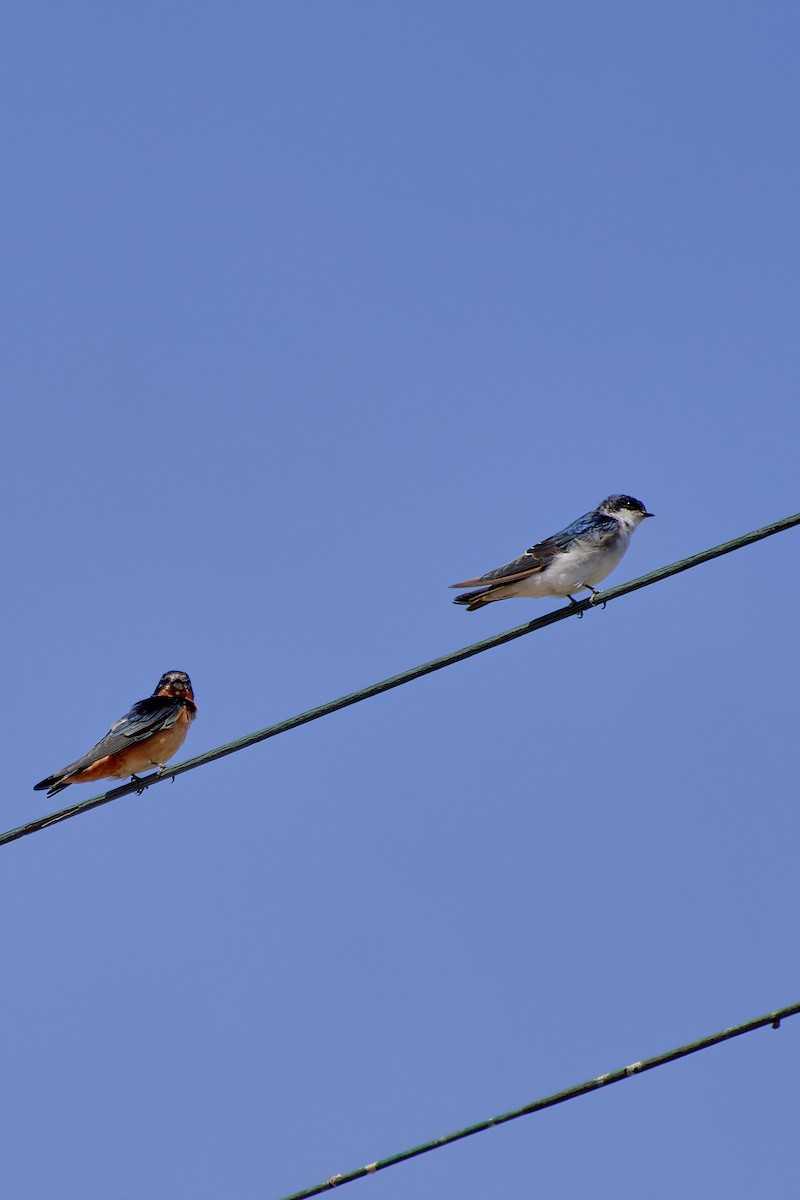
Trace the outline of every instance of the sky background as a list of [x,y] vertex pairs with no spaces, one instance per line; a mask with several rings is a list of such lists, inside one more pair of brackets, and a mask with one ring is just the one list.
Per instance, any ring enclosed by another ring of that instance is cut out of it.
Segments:
[[[621,582],[798,510],[798,7],[795,3],[360,2],[57,4],[44,0],[6,10],[0,56],[3,164],[4,717],[7,751],[3,829],[97,793],[84,784],[49,802],[32,784],[85,751],[170,668],[190,672],[200,710],[181,759],[544,613],[561,601],[511,601],[471,614],[452,606],[448,584],[498,565],[619,490],[640,497],[653,512],[610,582]],[[797,612],[799,531],[791,531],[239,754],[0,849],[3,1057],[0,1114],[4,1191],[27,1200],[269,1200],[798,999]],[[791,1021],[352,1184],[346,1193],[381,1200],[534,1195],[632,1197],[787,1195],[796,1182],[800,1021]]]

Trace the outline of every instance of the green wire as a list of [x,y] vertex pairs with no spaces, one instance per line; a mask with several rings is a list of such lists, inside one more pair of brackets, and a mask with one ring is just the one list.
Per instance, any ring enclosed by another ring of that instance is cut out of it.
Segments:
[[687,1056],[768,1025],[778,1029],[781,1021],[800,1012],[800,1004],[794,1004],[647,1059],[629,1065],[540,1099],[516,1109],[466,1127],[413,1148],[374,1162],[345,1174],[338,1174],[317,1185],[281,1198],[281,1200],[305,1200],[342,1185],[499,1125],[562,1103]]
[[57,811],[0,834],[0,845],[8,843],[132,793],[140,791],[308,723],[524,636],[562,620],[582,614],[593,607],[613,600],[800,524],[800,512],[649,573],[633,580],[601,592],[596,596],[555,610],[527,623],[444,655],[423,664],[262,729],[135,782],[130,782],[105,793]]

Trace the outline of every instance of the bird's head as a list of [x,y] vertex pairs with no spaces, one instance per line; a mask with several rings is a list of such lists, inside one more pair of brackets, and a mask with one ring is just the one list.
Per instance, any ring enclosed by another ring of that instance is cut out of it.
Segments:
[[606,515],[614,517],[629,529],[635,529],[641,521],[654,515],[647,510],[641,501],[629,495],[613,494],[602,501],[597,510]]
[[152,695],[169,697],[193,702],[194,698],[191,680],[185,672],[179,671],[170,671],[162,675]]

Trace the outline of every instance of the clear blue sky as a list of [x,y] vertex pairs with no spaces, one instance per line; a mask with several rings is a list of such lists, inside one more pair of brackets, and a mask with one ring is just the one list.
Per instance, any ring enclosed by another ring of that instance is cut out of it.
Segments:
[[[28,3],[6,12],[0,77],[4,124],[4,512],[5,829],[57,807],[31,785],[85,750],[169,668],[191,673],[200,711],[184,752],[197,752],[547,611],[550,601],[509,601],[470,615],[452,606],[449,583],[497,565],[618,490],[638,496],[658,515],[637,533],[615,583],[798,510],[798,6],[792,3],[337,3]],[[4,1056],[0,1100],[5,1194],[30,1200],[267,1200],[798,999],[797,614],[799,533],[790,532],[156,788],[1,849]],[[346,1194],[376,1200],[537,1195],[631,1197],[787,1195],[795,1184],[800,1019],[353,1184]],[[75,786],[59,800],[87,799],[95,789]]]

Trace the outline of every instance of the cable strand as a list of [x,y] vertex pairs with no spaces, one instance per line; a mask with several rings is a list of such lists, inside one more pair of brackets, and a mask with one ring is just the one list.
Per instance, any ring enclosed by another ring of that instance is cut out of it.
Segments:
[[781,1021],[800,1012],[800,1002],[772,1012],[644,1060],[639,1061],[542,1098],[514,1110],[506,1112],[346,1173],[334,1175],[323,1182],[301,1191],[282,1197],[281,1200],[305,1200],[368,1175],[406,1161],[500,1125],[574,1099],[623,1080],[667,1064],[769,1025],[776,1029],[780,1026]]

